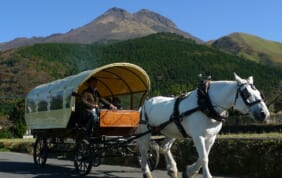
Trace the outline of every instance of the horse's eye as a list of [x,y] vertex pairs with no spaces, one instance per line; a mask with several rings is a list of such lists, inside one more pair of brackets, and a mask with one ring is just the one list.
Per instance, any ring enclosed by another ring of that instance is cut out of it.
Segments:
[[244,88],[241,92],[242,97],[245,99],[249,98],[250,96],[250,94],[248,90],[246,89],[248,88]]

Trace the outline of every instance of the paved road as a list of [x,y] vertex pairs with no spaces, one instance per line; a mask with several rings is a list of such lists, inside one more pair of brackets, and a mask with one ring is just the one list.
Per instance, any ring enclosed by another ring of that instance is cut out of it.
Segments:
[[[27,154],[18,153],[10,152],[0,152],[0,178],[52,178],[56,177],[61,178],[78,177],[74,170],[73,162],[66,160],[61,160],[48,158],[47,165],[43,168],[36,168],[33,163],[33,159],[31,155]],[[91,173],[86,177],[101,178],[142,178],[141,172],[139,168],[136,168],[117,166],[102,165],[98,167],[93,167]],[[155,170],[152,175],[156,178],[164,178],[168,177],[165,170]],[[203,176],[197,176],[194,178],[200,178]],[[179,177],[182,177],[181,173],[179,173]]]

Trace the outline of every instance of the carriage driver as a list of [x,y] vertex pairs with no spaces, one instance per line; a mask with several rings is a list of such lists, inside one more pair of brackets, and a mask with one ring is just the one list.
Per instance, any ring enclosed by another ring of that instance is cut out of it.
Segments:
[[[91,78],[87,80],[88,88],[83,91],[82,96],[82,103],[84,107],[84,108],[87,112],[87,132],[90,132],[95,123],[95,119],[97,119],[97,115],[99,115],[99,103],[100,101],[109,106],[109,108],[114,109],[112,110],[117,110],[117,107],[101,96],[96,87],[97,83],[97,79],[95,77],[91,77]],[[92,113],[93,109],[95,109],[96,113]],[[96,125],[97,127],[97,124]]]

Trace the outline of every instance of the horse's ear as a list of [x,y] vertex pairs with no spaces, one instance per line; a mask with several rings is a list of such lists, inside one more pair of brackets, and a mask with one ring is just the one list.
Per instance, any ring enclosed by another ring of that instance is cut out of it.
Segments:
[[243,79],[241,79],[234,71],[234,77],[236,81],[240,84],[244,83]]
[[250,76],[247,80],[249,84],[253,84],[253,76]]

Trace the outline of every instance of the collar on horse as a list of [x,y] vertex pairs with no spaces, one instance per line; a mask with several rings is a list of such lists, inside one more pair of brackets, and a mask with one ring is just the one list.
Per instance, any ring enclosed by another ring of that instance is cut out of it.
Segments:
[[207,117],[214,119],[221,122],[226,120],[228,118],[219,115],[215,110],[211,102],[208,92],[210,85],[210,80],[205,80],[201,81],[198,87],[197,94],[198,98],[198,102],[199,108]]

